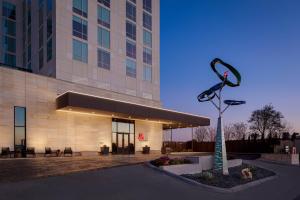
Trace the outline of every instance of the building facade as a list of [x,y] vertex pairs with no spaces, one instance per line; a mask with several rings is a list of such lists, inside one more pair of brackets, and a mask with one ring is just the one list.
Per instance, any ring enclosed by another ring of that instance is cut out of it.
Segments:
[[0,146],[5,147],[25,149],[33,146],[37,152],[43,152],[45,148],[62,149],[69,146],[75,151],[99,151],[100,146],[107,145],[113,153],[133,153],[141,150],[143,146],[148,145],[153,150],[160,150],[162,143],[163,128],[175,128],[210,124],[208,118],[168,110],[161,108],[160,95],[160,41],[159,32],[160,4],[159,0],[20,0],[0,0],[0,19],[2,49],[0,53],[1,63],[0,78]]

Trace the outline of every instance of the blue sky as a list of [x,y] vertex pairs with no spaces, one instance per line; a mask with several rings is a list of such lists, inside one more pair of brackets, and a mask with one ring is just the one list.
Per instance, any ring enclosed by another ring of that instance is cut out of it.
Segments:
[[231,64],[239,70],[242,76],[241,86],[237,88],[231,88],[227,87],[224,91],[224,98],[246,100],[248,104],[237,107],[233,107],[225,113],[225,123],[240,122],[247,122],[252,111],[270,103],[285,116],[285,120],[289,122],[296,131],[300,132],[300,18],[300,1],[294,0],[213,0],[161,0],[161,99],[164,107],[211,117],[214,124],[217,116],[215,109],[210,103],[198,103],[196,97],[202,91],[219,82],[219,80],[211,70],[209,64],[213,58],[218,57]]

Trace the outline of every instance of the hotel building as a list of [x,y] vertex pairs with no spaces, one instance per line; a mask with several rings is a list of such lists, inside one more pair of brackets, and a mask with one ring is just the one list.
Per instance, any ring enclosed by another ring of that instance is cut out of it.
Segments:
[[208,118],[170,110],[162,108],[160,97],[160,0],[0,0],[0,25],[1,29],[0,72],[0,147],[8,147],[12,150],[20,149],[24,150],[28,147],[34,147],[37,152],[43,153],[46,147],[62,150],[66,147],[70,147],[76,152],[99,152],[101,146],[107,145],[112,153],[133,153],[137,151],[141,151],[143,146],[148,145],[153,150],[161,150],[164,129],[203,126],[209,125],[210,121]]

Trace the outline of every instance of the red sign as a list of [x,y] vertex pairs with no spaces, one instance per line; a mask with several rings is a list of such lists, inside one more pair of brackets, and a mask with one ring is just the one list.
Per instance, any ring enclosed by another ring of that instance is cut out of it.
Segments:
[[140,141],[144,141],[145,140],[144,135],[144,133],[139,133],[138,136],[138,140]]

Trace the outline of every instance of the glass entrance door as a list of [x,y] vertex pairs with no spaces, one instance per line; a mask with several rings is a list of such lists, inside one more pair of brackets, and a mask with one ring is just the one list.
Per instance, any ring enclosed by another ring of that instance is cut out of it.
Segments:
[[127,133],[117,133],[117,144],[116,144],[118,148],[117,149],[117,153],[120,154],[128,154],[130,153],[129,144],[129,136],[131,136]]
[[135,138],[134,127],[134,121],[130,120],[118,119],[113,119],[112,122],[112,153],[119,154],[133,154],[135,151],[135,141],[134,136]]

